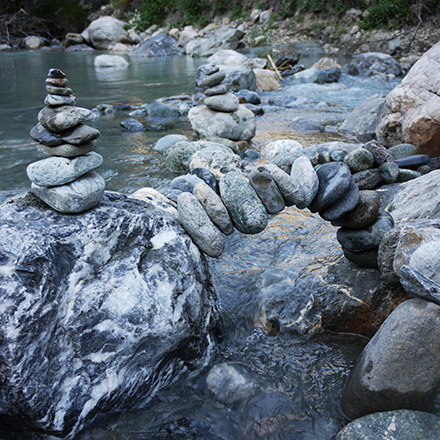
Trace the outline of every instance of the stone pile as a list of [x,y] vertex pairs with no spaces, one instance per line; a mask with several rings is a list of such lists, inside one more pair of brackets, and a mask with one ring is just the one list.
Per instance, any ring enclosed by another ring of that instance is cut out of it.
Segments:
[[94,170],[102,164],[104,158],[95,152],[95,141],[100,135],[98,130],[88,126],[83,123],[93,119],[93,114],[90,110],[75,106],[76,99],[65,75],[60,69],[50,68],[46,81],[46,89],[48,93],[44,102],[47,106],[39,112],[38,119],[39,123],[31,130],[30,134],[33,139],[38,142],[38,150],[49,157],[30,164],[27,168],[27,174],[32,183],[31,189],[34,194],[54,209],[63,213],[77,213],[85,211],[95,206],[101,201],[105,187],[104,179]]

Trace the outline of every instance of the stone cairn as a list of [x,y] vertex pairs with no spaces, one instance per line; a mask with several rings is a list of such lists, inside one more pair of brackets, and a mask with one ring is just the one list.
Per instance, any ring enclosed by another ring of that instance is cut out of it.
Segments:
[[99,204],[103,196],[105,187],[104,179],[94,170],[102,164],[103,157],[95,152],[95,141],[101,133],[96,129],[83,124],[93,119],[93,112],[85,108],[76,107],[76,98],[68,84],[66,76],[60,69],[50,68],[46,80],[46,89],[48,93],[44,102],[46,106],[38,114],[38,124],[30,131],[30,136],[39,143],[38,150],[49,157],[30,164],[27,168],[26,172],[32,183],[31,189],[34,194],[54,209],[62,213],[77,213],[85,211]]

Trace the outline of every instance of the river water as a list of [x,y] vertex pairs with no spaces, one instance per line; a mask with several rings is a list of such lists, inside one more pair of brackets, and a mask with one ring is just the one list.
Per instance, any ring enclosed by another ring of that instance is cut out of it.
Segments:
[[[330,440],[346,422],[338,407],[345,380],[354,361],[366,342],[365,338],[339,335],[303,336],[287,333],[272,337],[252,324],[258,306],[255,294],[256,281],[263,268],[267,269],[278,248],[274,245],[260,254],[246,254],[246,237],[236,231],[228,240],[225,258],[234,254],[240,245],[243,257],[233,260],[236,267],[223,267],[211,259],[210,264],[223,311],[226,331],[224,342],[212,354],[207,365],[196,372],[190,373],[155,397],[145,409],[113,417],[79,435],[80,440],[200,439],[247,440],[255,439],[306,440]],[[49,67],[61,68],[66,74],[77,97],[77,105],[90,108],[102,103],[139,105],[161,97],[193,92],[194,73],[205,60],[186,57],[133,60],[127,69],[95,69],[93,63],[95,54],[56,52],[0,53],[0,190],[27,190],[30,185],[24,170],[28,164],[41,158],[28,134],[35,123],[45,95],[44,81]],[[151,149],[158,138],[170,133],[192,134],[185,118],[165,126],[163,130],[128,135],[121,131],[120,122],[128,116],[122,112],[102,117],[92,123],[102,132],[96,149],[105,159],[100,171],[106,181],[107,189],[129,194],[146,185],[160,190],[175,176],[164,168],[162,155]],[[333,135],[346,115],[370,94],[389,92],[397,83],[346,78],[342,82],[330,85],[295,85],[286,81],[283,96],[295,95],[298,104],[286,109],[272,106],[262,124],[281,123],[294,116],[306,116],[327,126],[327,131]],[[235,366],[257,389],[248,397],[232,404],[217,401],[207,389],[206,376],[212,365],[225,362]],[[289,210],[277,219],[279,228],[289,228]],[[278,92],[263,95],[263,102],[280,97]],[[32,434],[18,433],[16,438],[31,438]],[[0,429],[3,440],[13,435]],[[309,65],[313,60],[305,58],[302,62]],[[320,140],[328,140],[327,134]]]

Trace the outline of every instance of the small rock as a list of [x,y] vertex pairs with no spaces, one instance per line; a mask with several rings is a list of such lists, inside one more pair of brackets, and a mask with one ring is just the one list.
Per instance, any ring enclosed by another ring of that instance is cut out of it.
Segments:
[[178,142],[183,141],[190,141],[183,135],[173,134],[162,137],[158,140],[155,145],[153,149],[162,153],[166,153],[172,146]]
[[381,174],[378,169],[367,169],[369,170],[361,171],[352,175],[353,180],[358,186],[360,190],[370,190],[375,188],[382,182],[382,178]]
[[327,69],[319,70],[318,76],[317,77],[315,81],[316,83],[321,84],[331,83],[338,82],[341,75],[341,68],[336,66]]
[[70,106],[61,106],[53,108],[45,107],[38,113],[38,121],[47,129],[57,133],[68,129],[85,122],[93,120],[93,112],[85,108]]
[[271,175],[284,199],[286,206],[290,206],[304,203],[305,197],[303,190],[295,181],[291,176],[286,173],[274,164],[265,164],[266,168],[270,171]]
[[195,168],[191,170],[191,174],[195,175],[201,179],[216,193],[218,193],[218,187],[217,182],[213,173],[207,169],[205,168]]
[[127,118],[121,122],[121,127],[125,130],[132,133],[141,132],[145,131],[145,129],[144,125],[135,119],[131,118]]
[[344,163],[345,163],[349,166],[350,170],[353,174],[362,171],[367,170],[373,167],[374,158],[371,152],[364,148],[360,148],[347,154],[344,159]]
[[64,96],[69,96],[73,94],[73,90],[71,88],[63,87],[54,87],[56,86],[47,85],[46,87],[46,91],[50,94]]
[[206,89],[204,92],[206,96],[223,95],[228,93],[231,87],[231,84],[227,83],[223,83],[216,86]]
[[400,172],[398,165],[394,162],[386,162],[381,165],[380,165],[378,169],[380,173],[380,175],[384,182],[390,184],[395,182],[398,180]]
[[194,195],[187,192],[180,194],[177,200],[177,208],[179,221],[185,230],[202,252],[211,257],[218,258],[223,252],[225,245],[224,237],[212,222],[200,203]]
[[396,164],[401,168],[412,168],[428,164],[430,162],[430,158],[428,155],[424,154],[418,154],[414,155],[399,159],[396,160]]
[[400,159],[417,154],[417,149],[414,145],[408,144],[400,144],[389,148],[388,150],[390,154],[394,157],[395,160]]
[[205,98],[204,103],[206,106],[212,110],[223,112],[235,112],[238,108],[238,99],[233,93],[228,93],[223,95],[216,95]]
[[189,141],[181,141],[176,143],[171,147],[167,150],[165,164],[168,169],[173,172],[180,173],[185,173],[189,171],[189,167],[191,159],[194,153],[200,150],[202,147],[199,145]]
[[77,145],[90,142],[96,140],[100,135],[100,131],[92,127],[82,124],[81,124],[68,131],[60,133],[62,136],[62,140],[70,144]]
[[100,68],[105,68],[109,67],[118,68],[124,68],[128,66],[129,64],[126,59],[121,56],[116,55],[112,55],[102,54],[104,55],[99,55],[95,58],[94,62],[94,66]]
[[378,167],[383,164],[389,162],[394,162],[395,160],[392,154],[382,145],[378,141],[372,140],[374,141],[367,142],[364,146],[364,148],[371,152],[374,158],[374,166]]
[[261,100],[259,94],[256,92],[244,89],[240,90],[235,94],[240,98],[244,98],[246,102],[252,104],[257,105],[261,104]]
[[397,182],[405,182],[421,177],[421,173],[415,170],[407,169],[400,168],[399,176],[397,180]]
[[305,156],[301,156],[295,160],[292,166],[290,174],[292,178],[302,190],[300,193],[304,199],[300,200],[297,200],[296,205],[299,209],[304,209],[310,205],[315,197],[319,187],[319,179],[316,172],[309,159]]
[[256,150],[252,149],[247,149],[243,154],[243,159],[251,162],[261,159],[261,157],[259,153]]
[[176,190],[180,192],[186,192],[193,193],[194,188],[196,184],[201,182],[201,179],[197,176],[193,174],[188,174],[180,176],[173,179],[170,184],[170,188],[173,190]]
[[76,103],[76,99],[74,95],[65,96],[59,95],[48,94],[44,100],[44,104],[50,107],[56,107],[66,105],[70,105],[74,106]]
[[90,152],[94,151],[96,147],[94,142],[90,142],[79,145],[63,144],[58,146],[52,147],[47,146],[43,144],[39,144],[37,147],[38,151],[48,156],[56,156],[68,158],[72,158],[80,156]]
[[325,210],[319,212],[319,215],[324,219],[328,221],[333,221],[351,212],[357,205],[359,201],[360,193],[358,188],[355,183],[351,182],[349,188],[343,197],[339,200],[325,209]]

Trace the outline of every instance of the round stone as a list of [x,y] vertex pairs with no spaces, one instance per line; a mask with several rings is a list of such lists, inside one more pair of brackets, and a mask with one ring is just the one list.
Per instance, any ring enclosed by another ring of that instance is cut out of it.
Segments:
[[290,174],[292,178],[302,190],[301,193],[303,199],[297,200],[296,205],[299,209],[303,209],[310,205],[314,198],[319,188],[319,180],[316,172],[309,159],[305,156],[301,156],[295,160],[292,166]]
[[265,166],[261,165],[252,169],[248,176],[251,185],[256,192],[269,214],[275,214],[281,211],[285,208],[285,203],[281,194],[275,182],[274,181],[270,172]]
[[396,182],[399,176],[400,172],[398,165],[394,162],[386,162],[381,165],[380,165],[378,169],[380,173],[380,175],[384,182],[390,184]]
[[90,152],[94,151],[96,147],[94,142],[89,142],[84,144],[78,145],[66,144],[62,144],[58,146],[52,147],[41,144],[37,146],[38,151],[48,156],[57,156],[62,157],[71,158],[83,155]]
[[391,215],[387,212],[383,211],[377,218],[375,222],[369,226],[361,229],[354,229],[343,227],[337,231],[337,240],[342,246],[354,252],[361,252],[371,250],[379,247],[380,242],[387,231],[389,231],[394,225],[394,221]]
[[51,85],[47,85],[46,88],[46,89],[49,94],[65,96],[68,96],[73,94],[73,90],[71,88],[65,87],[56,87]]
[[328,221],[335,220],[343,216],[353,210],[357,205],[360,197],[358,188],[356,184],[352,182],[349,188],[344,196],[339,200],[332,205],[331,205],[323,211],[319,212],[320,216],[324,219]]
[[389,153],[397,160],[405,157],[417,154],[417,149],[414,145],[410,144],[399,144],[388,149]]
[[178,142],[183,141],[189,141],[186,136],[182,135],[175,134],[171,134],[163,137],[158,140],[155,145],[153,149],[162,153],[166,153],[166,151]]
[[415,170],[407,169],[402,169],[401,167],[397,182],[406,182],[410,180],[417,179],[415,178],[421,177],[421,173]]
[[371,152],[364,148],[359,148],[349,153],[345,156],[344,161],[348,166],[353,174],[362,171],[372,168],[374,162],[374,158]]
[[331,162],[332,161],[336,161],[334,162],[342,161],[340,162],[344,161],[344,159],[347,153],[341,150],[337,150],[330,153]]
[[378,169],[368,169],[354,174],[352,176],[354,183],[356,183],[360,190],[371,190],[375,188],[383,182],[381,174]]
[[138,132],[144,132],[145,128],[143,124],[135,119],[131,118],[124,119],[126,120],[121,121],[121,127],[125,130],[129,132],[135,133]]
[[56,107],[64,105],[72,105],[72,106],[76,104],[76,99],[74,95],[65,96],[59,95],[48,94],[44,100],[44,104],[50,107]]
[[38,120],[46,129],[56,132],[60,132],[74,127],[84,122],[91,121],[94,117],[94,113],[85,108],[70,106],[60,106],[58,107],[46,107],[41,110],[38,115]]
[[235,95],[231,93],[220,95],[216,95],[205,98],[204,103],[208,108],[215,111],[226,112],[233,112],[237,110],[239,104],[238,99]]
[[319,181],[319,187],[315,197],[309,207],[312,212],[322,211],[342,198],[350,187],[351,181],[351,175],[349,167],[344,162],[330,162],[317,167],[317,174]]
[[31,138],[37,142],[50,146],[54,146],[61,145],[63,142],[62,135],[60,134],[54,133],[45,128],[44,126],[39,123],[31,129],[30,134]]
[[68,83],[68,80],[65,78],[53,78],[49,77],[44,81],[48,84],[56,87],[60,87],[64,88],[67,87]]
[[375,191],[359,191],[359,200],[355,208],[347,214],[332,221],[332,225],[337,226],[342,226],[354,229],[360,229],[372,224],[376,220],[380,207],[380,195]]
[[66,76],[66,74],[59,69],[57,68],[50,68],[47,75],[50,78],[65,78]]
[[256,234],[264,230],[267,225],[268,221],[266,210],[256,193],[246,178],[237,172],[228,172],[220,181],[220,195],[222,200],[229,212],[234,224],[240,232],[248,234]]
[[187,233],[202,252],[211,257],[217,258],[222,255],[225,245],[224,237],[211,220],[195,196],[187,192],[178,195],[177,204],[177,208],[179,221]]

